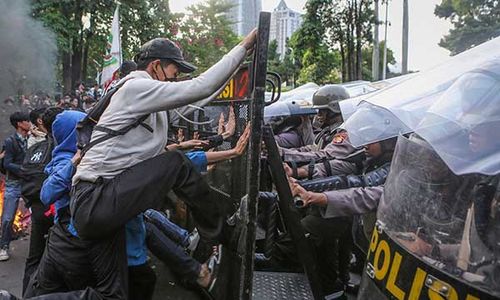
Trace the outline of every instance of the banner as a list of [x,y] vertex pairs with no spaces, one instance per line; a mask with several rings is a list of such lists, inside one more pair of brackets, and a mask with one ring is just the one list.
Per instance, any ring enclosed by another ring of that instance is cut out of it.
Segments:
[[104,57],[103,70],[101,75],[100,84],[105,88],[116,78],[122,61],[121,42],[120,35],[119,12],[119,6],[117,6],[113,17],[111,31],[107,41],[106,50],[106,54]]

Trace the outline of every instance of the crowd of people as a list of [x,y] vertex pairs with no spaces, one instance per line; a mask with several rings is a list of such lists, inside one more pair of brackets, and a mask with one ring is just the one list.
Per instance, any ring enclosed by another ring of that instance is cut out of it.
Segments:
[[[163,261],[187,284],[209,292],[217,281],[216,273],[222,251],[222,232],[223,218],[219,207],[208,196],[208,185],[199,174],[206,171],[208,165],[240,156],[244,153],[251,132],[248,125],[231,150],[206,152],[211,144],[205,140],[168,141],[168,111],[196,102],[206,103],[216,98],[218,90],[241,64],[255,43],[256,31],[249,35],[216,65],[197,78],[189,81],[175,82],[179,73],[192,73],[196,68],[184,60],[180,49],[169,40],[158,38],[145,44],[132,63],[127,61],[128,74],[121,73],[122,78],[113,83],[103,98],[97,86],[86,92],[82,84],[74,94],[66,96],[55,104],[45,98],[37,108],[33,108],[29,97],[22,97],[21,110],[10,114],[10,123],[16,131],[5,140],[2,162],[6,188],[2,218],[2,239],[0,261],[8,260],[10,256],[9,246],[11,238],[13,217],[21,198],[32,211],[32,225],[28,258],[26,262],[23,286],[23,298],[54,299],[152,299],[156,276],[147,259],[147,249]],[[197,227],[190,233],[171,221],[160,211],[171,189],[188,205]],[[221,142],[233,136],[236,128],[234,111],[230,110],[229,115],[221,117],[217,137],[210,139]],[[197,247],[200,237],[211,250],[208,257],[197,259],[191,256]],[[77,127],[90,120],[99,122],[90,126],[92,134],[87,141]],[[88,102],[96,103],[94,110],[84,106]],[[35,187],[35,174],[42,178]],[[34,168],[41,172],[34,174]]]
[[[4,141],[4,152],[0,153],[2,171],[5,175],[5,193],[1,223],[0,261],[9,260],[13,219],[21,197],[31,210],[32,223],[29,252],[24,271],[23,299],[153,299],[157,276],[148,259],[148,251],[166,264],[184,285],[211,294],[217,281],[219,267],[226,245],[237,239],[234,221],[238,212],[228,216],[218,201],[210,196],[211,190],[204,176],[214,164],[239,157],[245,153],[251,133],[248,123],[235,139],[237,118],[233,107],[220,115],[217,133],[212,136],[184,136],[183,130],[173,133],[169,112],[186,115],[216,99],[222,88],[254,48],[256,35],[254,30],[215,65],[194,79],[177,81],[179,74],[191,73],[197,68],[184,60],[181,50],[170,39],[158,38],[145,43],[132,61],[125,62],[119,77],[104,93],[97,85],[88,90],[81,84],[73,94],[53,102],[47,95],[21,97],[19,104],[23,109],[10,114],[10,122],[15,132]],[[362,265],[375,224],[375,212],[384,198],[384,186],[389,175],[397,142],[397,137],[382,137],[379,125],[368,120],[359,126],[358,136],[377,136],[356,147],[350,141],[353,135],[340,126],[343,122],[339,102],[350,97],[344,86],[332,84],[319,88],[312,97],[312,107],[318,111],[313,119],[309,114],[288,116],[274,120],[273,129],[290,190],[302,217],[300,223],[312,247],[318,270],[322,295],[327,299],[346,299],[346,288],[354,287],[350,277],[352,262]],[[273,244],[272,256],[256,254],[255,269],[269,271],[302,270],[294,240],[284,230]],[[164,210],[178,199],[182,200],[194,224],[188,228]],[[416,239],[400,242],[410,250],[424,243]],[[267,191],[258,195],[270,201],[280,201],[276,193]],[[217,146],[230,139],[234,147],[220,152]],[[421,144],[426,142],[414,132],[404,137]],[[0,299],[17,299],[8,293],[0,293]],[[210,251],[198,251],[200,243]],[[4,103],[16,105],[12,99]],[[353,234],[360,239],[353,242]]]
[[90,87],[86,87],[83,83],[79,83],[72,92],[64,94],[56,93],[55,96],[43,91],[39,91],[29,94],[25,93],[15,97],[13,96],[6,97],[3,101],[3,105],[11,107],[11,109],[19,109],[26,112],[41,108],[47,108],[53,106],[71,110],[78,110],[83,112],[87,112],[95,105],[102,95],[103,91],[102,87],[96,83]]

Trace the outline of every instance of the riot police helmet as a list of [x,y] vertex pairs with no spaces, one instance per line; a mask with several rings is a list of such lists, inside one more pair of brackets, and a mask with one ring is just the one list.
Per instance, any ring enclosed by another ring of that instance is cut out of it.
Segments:
[[331,85],[326,85],[319,88],[314,94],[312,98],[313,108],[320,109],[328,109],[333,112],[337,114],[341,112],[340,107],[338,103],[342,100],[350,98],[349,94],[345,87],[337,84],[329,84]]

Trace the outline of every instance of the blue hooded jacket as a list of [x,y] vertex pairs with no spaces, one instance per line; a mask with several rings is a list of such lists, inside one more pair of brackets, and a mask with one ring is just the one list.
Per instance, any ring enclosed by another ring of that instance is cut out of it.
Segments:
[[[53,137],[56,145],[52,153],[52,159],[46,167],[45,172],[48,176],[42,187],[41,194],[41,201],[47,206],[55,203],[56,211],[55,223],[58,219],[57,214],[59,210],[68,206],[70,201],[70,192],[72,185],[72,178],[74,171],[74,167],[71,161],[72,158],[77,151],[77,140],[76,127],[77,123],[85,117],[84,113],[77,111],[65,111],[57,116],[52,126]],[[128,265],[131,266],[144,264],[147,259],[145,240],[145,230],[142,213],[131,220],[126,225],[126,236]],[[78,236],[76,230],[70,223],[67,227],[68,231],[74,236]]]
[[45,172],[48,176],[44,182],[41,189],[40,198],[44,205],[48,206],[54,203],[56,210],[55,222],[58,222],[58,212],[69,205],[70,197],[69,193],[71,189],[72,182],[71,180],[74,170],[71,160],[77,150],[77,142],[76,127],[77,123],[85,117],[85,114],[77,111],[65,111],[57,115],[52,127],[52,131],[54,139],[55,147],[52,153],[52,159],[45,168]]

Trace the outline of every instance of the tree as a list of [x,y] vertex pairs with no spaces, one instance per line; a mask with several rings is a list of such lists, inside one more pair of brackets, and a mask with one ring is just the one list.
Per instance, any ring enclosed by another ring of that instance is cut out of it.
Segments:
[[187,7],[188,14],[179,16],[179,25],[172,24],[170,31],[174,39],[176,39],[183,50],[187,60],[193,62],[198,68],[197,73],[202,72],[220,60],[220,58],[234,47],[238,43],[239,39],[230,28],[231,22],[225,15],[233,5],[224,0],[208,0],[202,3]]
[[[363,63],[362,48],[371,42],[371,28],[374,21],[373,11],[370,7],[371,2],[367,0],[309,0],[306,5],[306,12],[302,26],[292,38],[293,49],[302,49],[296,52],[303,68],[307,70],[300,78],[315,79],[319,82],[328,81],[336,78],[337,70],[341,70],[341,81],[349,81],[362,79],[363,75],[362,69]],[[309,59],[304,59],[307,53]],[[324,64],[329,61],[329,66]],[[335,61],[335,57],[340,58]]]
[[[373,57],[373,45],[367,46],[369,47],[364,47],[362,51],[363,69],[363,78],[370,80],[377,81],[382,79],[380,73],[378,78],[373,78],[371,72],[372,63]],[[385,41],[381,41],[379,44],[379,70],[383,70],[383,50]],[[396,61],[394,54],[392,50],[388,48],[387,51],[387,61],[388,65],[391,64],[395,65]],[[388,75],[388,78],[392,77],[389,68],[387,67],[386,71]]]
[[457,54],[473,47],[500,35],[500,2],[496,0],[442,0],[440,4],[436,6],[434,14],[439,17],[450,20],[454,27],[449,33],[441,39],[439,45],[451,51],[452,55]]
[[278,73],[281,77],[282,81],[288,85],[295,86],[298,78],[300,69],[296,61],[292,51],[290,47],[288,47],[289,42],[287,39],[287,51],[281,61],[280,56],[277,52],[277,42],[278,41],[274,40],[270,42],[268,50],[268,71]]
[[326,32],[325,39],[330,48],[334,48],[339,49],[342,59],[342,77],[343,81],[348,81],[359,80],[363,78],[362,66],[363,64],[362,50],[364,46],[372,42],[371,28],[375,21],[373,10],[371,8],[371,1],[365,0],[332,0],[323,12],[322,18],[326,28]]
[[[112,0],[33,0],[32,8],[34,17],[40,20],[56,34],[59,51],[59,69],[65,92],[70,92],[75,85],[86,80],[93,79],[103,61],[104,51],[111,24],[112,16],[116,6],[116,2]],[[122,0],[120,10],[123,58],[129,60],[144,42],[158,36],[169,36],[169,32],[171,17],[168,1],[156,0],[139,1],[135,0]]]
[[332,0],[309,0],[306,4],[306,12],[302,25],[292,36],[289,43],[294,50],[294,57],[300,67],[300,72],[298,75],[298,83],[314,82],[319,84],[324,83],[331,82],[332,76],[341,66],[338,60],[335,60],[335,56],[326,43],[325,38],[326,29],[323,17],[328,6]]

